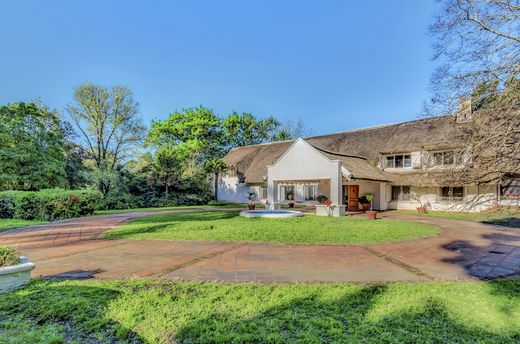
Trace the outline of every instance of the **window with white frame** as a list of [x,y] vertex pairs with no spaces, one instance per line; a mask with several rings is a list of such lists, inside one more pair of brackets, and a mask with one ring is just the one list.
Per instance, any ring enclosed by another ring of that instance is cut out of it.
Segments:
[[295,194],[295,189],[293,185],[283,185],[281,186],[280,187],[280,200],[294,200]]
[[449,151],[441,151],[433,152],[432,155],[432,164],[435,166],[450,166],[459,165],[462,163],[462,159],[461,154],[452,150],[447,150]]
[[316,200],[317,194],[317,185],[305,185],[304,188],[304,197],[306,201],[312,201]]
[[261,186],[259,189],[259,199],[266,199],[268,198],[267,193],[267,187],[265,186]]
[[384,168],[410,168],[412,167],[412,163],[411,154],[397,154],[395,155],[386,155],[383,161],[384,161]]
[[410,195],[411,191],[410,190],[410,186],[392,186],[392,200],[410,200]]
[[464,195],[464,187],[441,187],[440,193],[443,200],[459,200],[463,199]]

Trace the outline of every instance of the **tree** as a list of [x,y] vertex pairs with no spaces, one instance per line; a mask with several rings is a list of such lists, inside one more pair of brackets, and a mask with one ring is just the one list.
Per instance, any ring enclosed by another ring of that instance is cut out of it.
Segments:
[[465,160],[464,168],[457,166],[446,173],[447,185],[456,185],[498,183],[511,176],[517,176],[520,172],[520,16],[520,3],[516,0],[440,0],[441,8],[429,30],[435,38],[435,58],[443,61],[432,76],[433,101],[427,108],[428,114],[449,113],[456,113],[461,120],[465,122],[464,130],[458,138],[461,149],[457,154]]
[[470,96],[481,84],[497,82],[497,91],[502,90],[505,86],[506,81],[513,77],[518,77],[520,70],[520,3],[516,0],[439,0],[441,7],[430,27],[430,31],[435,40],[433,45],[435,53],[434,57],[437,61],[442,61],[432,76],[432,88],[433,94],[432,103],[427,109],[427,114],[448,113],[454,112],[459,105],[459,100]]
[[223,151],[222,146],[222,141],[221,122],[211,109],[200,106],[196,108],[189,108],[174,112],[166,120],[160,121],[153,121],[148,134],[146,142],[153,147],[157,148],[163,146],[168,146],[175,147],[177,157],[183,161],[196,152],[206,158],[210,158],[221,155]]
[[274,140],[279,130],[281,123],[272,116],[264,119],[260,119],[249,113],[238,114],[237,112],[233,112],[222,121],[222,127],[226,149],[228,152],[231,148],[258,144]]
[[312,135],[312,129],[306,128],[304,122],[300,117],[296,120],[289,118],[281,124],[276,133],[272,139],[273,141],[294,140],[294,139],[308,137]]
[[125,86],[117,86],[110,88],[85,82],[74,90],[74,101],[67,106],[67,110],[80,133],[84,141],[85,151],[89,159],[93,160],[95,165],[98,188],[105,196],[110,190],[114,180],[117,165],[126,158],[126,154],[130,148],[142,141],[146,129],[138,116],[139,105],[134,99],[133,92]]
[[42,188],[61,187],[65,186],[64,149],[64,139],[65,133],[64,124],[57,112],[52,111],[38,103],[27,103],[19,102],[0,107],[0,189],[5,190],[9,189],[22,190],[37,190]]

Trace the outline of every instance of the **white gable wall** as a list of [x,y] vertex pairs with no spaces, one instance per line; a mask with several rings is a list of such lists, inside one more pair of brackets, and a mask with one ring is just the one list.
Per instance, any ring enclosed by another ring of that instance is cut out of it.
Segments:
[[331,190],[330,194],[330,198],[334,204],[342,204],[341,197],[341,181],[342,177],[341,170],[341,162],[336,160],[330,160],[313,147],[299,138],[281,157],[274,165],[268,167],[268,197],[270,202],[275,202],[278,198],[277,191],[277,183],[284,181],[328,180],[330,181]]

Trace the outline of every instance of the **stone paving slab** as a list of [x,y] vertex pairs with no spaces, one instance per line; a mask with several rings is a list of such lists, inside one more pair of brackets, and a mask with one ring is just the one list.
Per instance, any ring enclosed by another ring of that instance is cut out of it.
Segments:
[[219,280],[234,282],[250,281],[267,283],[286,282],[344,282],[393,281],[397,280],[408,281],[422,281],[426,279],[370,253],[361,246],[332,246],[304,245],[298,246],[292,245],[248,244],[213,258],[201,261],[164,275],[160,277],[171,279],[198,280],[204,281]]

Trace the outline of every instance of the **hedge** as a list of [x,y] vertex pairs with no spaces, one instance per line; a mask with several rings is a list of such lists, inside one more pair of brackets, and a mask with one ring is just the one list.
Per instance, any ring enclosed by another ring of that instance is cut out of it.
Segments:
[[98,191],[90,190],[74,190],[52,189],[46,189],[34,192],[28,191],[10,191],[0,192],[0,218],[11,218],[29,220],[40,220],[49,221],[91,215],[98,207],[102,199],[102,195]]

